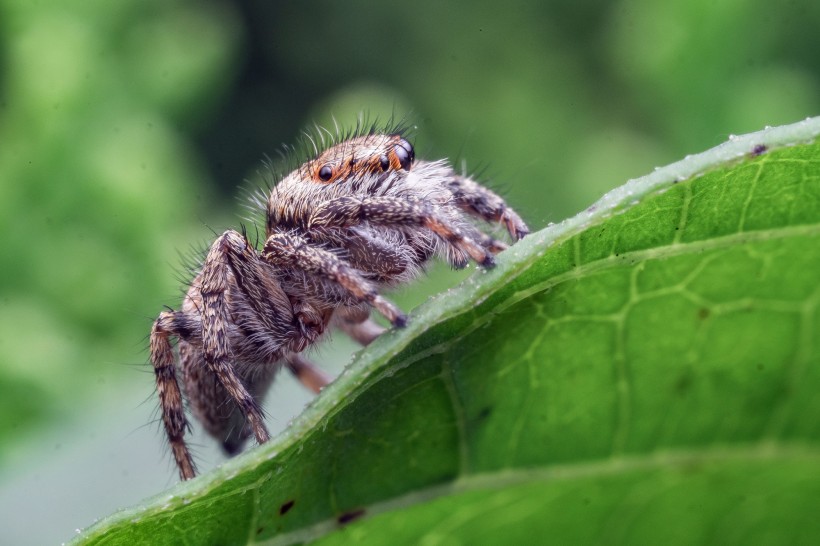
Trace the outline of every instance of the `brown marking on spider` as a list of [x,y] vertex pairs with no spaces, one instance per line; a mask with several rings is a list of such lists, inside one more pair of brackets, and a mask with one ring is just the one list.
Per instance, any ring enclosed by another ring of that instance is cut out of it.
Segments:
[[[269,439],[260,403],[279,368],[285,365],[306,387],[318,393],[331,379],[299,353],[316,343],[330,326],[338,329],[365,346],[385,330],[368,318],[373,308],[397,328],[406,324],[406,314],[380,294],[384,289],[409,282],[436,256],[456,267],[464,267],[471,261],[492,268],[494,255],[508,246],[479,229],[482,222],[504,226],[513,243],[530,232],[524,222],[499,196],[466,176],[458,175],[446,162],[416,160],[413,147],[402,134],[373,132],[350,137],[320,152],[287,175],[255,203],[264,210],[266,232],[261,251],[242,233],[229,229],[214,241],[192,279],[180,309],[161,312],[151,330],[150,351],[165,430],[182,480],[195,477],[195,465],[183,437],[189,426],[185,413],[184,398],[194,416],[229,454],[237,453],[251,435],[261,444]],[[178,359],[174,357],[173,340],[177,342]]]
[[392,170],[409,169],[415,157],[412,145],[400,135],[369,134],[350,139],[339,145],[330,148],[321,153],[317,158],[306,163],[303,174],[318,183],[332,183],[339,180],[367,174],[378,174]]

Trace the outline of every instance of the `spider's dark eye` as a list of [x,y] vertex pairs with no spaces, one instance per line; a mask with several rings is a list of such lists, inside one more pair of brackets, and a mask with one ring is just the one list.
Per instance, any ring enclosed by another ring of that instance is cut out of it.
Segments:
[[319,178],[323,181],[328,181],[332,178],[333,172],[332,168],[328,165],[323,165],[320,169],[318,173]]
[[382,170],[382,171],[386,171],[390,168],[390,163],[389,159],[387,155],[382,154],[380,157],[380,166]]
[[406,139],[401,139],[395,147],[394,151],[403,170],[409,170],[412,163],[415,157],[414,150],[411,144]]

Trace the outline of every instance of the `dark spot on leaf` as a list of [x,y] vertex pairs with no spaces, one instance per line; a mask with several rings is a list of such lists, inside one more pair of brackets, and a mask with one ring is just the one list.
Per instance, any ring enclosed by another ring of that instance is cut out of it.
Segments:
[[762,144],[758,144],[752,149],[751,154],[753,156],[759,156],[766,152],[768,149],[766,145]]
[[279,511],[280,515],[284,515],[285,514],[294,506],[295,502],[294,500],[289,500],[281,505]]
[[264,531],[264,527],[260,527],[256,530],[256,534],[259,535]]
[[337,522],[343,525],[351,522],[361,517],[365,514],[365,509],[358,509],[356,510],[349,511],[337,516]]
[[477,418],[479,419],[477,420],[483,420],[487,418],[492,412],[492,407],[488,406],[487,406],[483,408],[482,408],[478,414]]
[[585,498],[583,499],[583,503],[585,506],[589,506],[587,505],[591,504],[591,499],[589,498]]
[[764,365],[762,363],[758,363],[756,367],[757,367],[757,370],[762,371],[764,369]]
[[698,312],[698,317],[701,319],[705,319],[709,317],[711,313],[709,309],[707,308],[700,308]]

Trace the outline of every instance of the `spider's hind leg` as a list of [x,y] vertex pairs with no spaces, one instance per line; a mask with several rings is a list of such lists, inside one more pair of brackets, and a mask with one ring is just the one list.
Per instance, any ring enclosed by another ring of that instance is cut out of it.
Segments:
[[196,471],[192,458],[184,440],[185,432],[189,427],[185,414],[182,396],[176,374],[173,351],[170,341],[170,335],[178,336],[174,323],[174,312],[162,312],[153,325],[150,336],[150,357],[155,373],[157,389],[160,399],[162,418],[167,436],[182,480],[194,478]]

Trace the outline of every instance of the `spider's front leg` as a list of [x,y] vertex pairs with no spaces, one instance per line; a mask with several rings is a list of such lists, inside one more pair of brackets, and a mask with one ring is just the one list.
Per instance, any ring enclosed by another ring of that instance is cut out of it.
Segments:
[[395,326],[405,326],[406,316],[393,304],[381,296],[375,286],[361,275],[357,270],[332,253],[312,244],[305,238],[296,233],[273,233],[265,243],[262,258],[269,263],[278,267],[290,267],[314,275],[332,282],[343,289],[358,302],[365,302],[380,312]]
[[530,233],[529,229],[516,212],[512,210],[500,196],[467,177],[455,175],[447,184],[458,206],[466,212],[490,222],[503,223],[513,240],[519,240]]
[[483,245],[478,243],[456,226],[445,216],[437,212],[434,207],[419,199],[375,196],[373,197],[341,197],[324,203],[315,210],[308,222],[308,229],[327,227],[344,227],[354,225],[365,221],[375,225],[394,226],[398,225],[419,226],[430,230],[452,245],[466,252],[479,264],[485,267],[494,267],[494,260],[487,244]]

